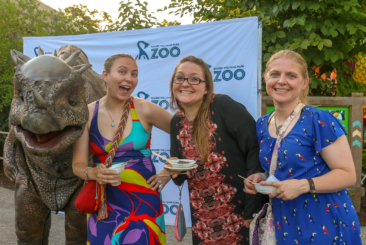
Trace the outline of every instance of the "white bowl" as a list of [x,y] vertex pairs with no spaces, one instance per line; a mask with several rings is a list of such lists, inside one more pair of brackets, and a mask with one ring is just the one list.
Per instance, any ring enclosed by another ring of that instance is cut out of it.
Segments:
[[193,160],[183,159],[173,159],[175,160],[170,160],[170,164],[171,163],[173,167],[178,168],[190,168],[197,162]]
[[256,187],[257,192],[264,194],[266,194],[275,193],[276,189],[275,187],[271,186],[265,186],[261,185],[258,183],[254,183],[255,189]]

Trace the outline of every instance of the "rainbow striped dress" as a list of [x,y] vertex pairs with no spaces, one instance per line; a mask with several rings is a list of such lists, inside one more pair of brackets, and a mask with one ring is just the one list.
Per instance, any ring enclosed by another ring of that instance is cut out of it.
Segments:
[[[88,225],[87,244],[95,245],[134,244],[152,245],[165,244],[165,224],[163,212],[164,212],[160,193],[152,190],[148,188],[147,180],[152,176],[156,174],[155,168],[151,161],[150,154],[151,156],[150,144],[151,134],[146,132],[137,115],[132,100],[130,115],[133,122],[131,133],[125,138],[120,141],[115,157],[112,164],[124,162],[134,159],[127,164],[124,171],[120,174],[121,184],[117,186],[106,185],[106,189],[108,216],[107,220],[97,221],[97,212],[88,216],[87,227]],[[90,128],[89,137],[90,142],[89,148],[93,156],[94,165],[104,163],[113,142],[109,141],[101,135],[98,129],[98,114],[99,102],[97,100]]]

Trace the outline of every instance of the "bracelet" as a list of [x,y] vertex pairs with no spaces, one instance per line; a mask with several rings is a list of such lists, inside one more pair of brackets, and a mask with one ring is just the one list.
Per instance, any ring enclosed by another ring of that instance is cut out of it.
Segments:
[[90,179],[88,177],[88,176],[87,172],[89,168],[93,168],[91,167],[87,167],[84,171],[84,175],[86,180]]
[[263,178],[264,182],[267,178],[265,174],[260,172],[259,174],[261,174]]

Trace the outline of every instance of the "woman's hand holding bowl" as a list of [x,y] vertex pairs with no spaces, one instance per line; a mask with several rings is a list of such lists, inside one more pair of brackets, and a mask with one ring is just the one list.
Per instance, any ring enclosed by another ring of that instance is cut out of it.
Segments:
[[278,189],[276,191],[275,193],[270,193],[268,197],[272,198],[276,197],[285,200],[283,201],[291,200],[296,198],[300,195],[306,193],[310,190],[308,182],[306,179],[299,180],[295,179],[290,179],[292,180],[287,180],[278,182],[270,181],[264,181],[260,182],[261,185],[266,186],[272,186]]

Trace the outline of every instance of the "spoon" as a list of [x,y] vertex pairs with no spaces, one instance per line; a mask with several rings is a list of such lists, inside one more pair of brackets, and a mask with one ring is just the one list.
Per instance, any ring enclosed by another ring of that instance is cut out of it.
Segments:
[[167,158],[155,152],[153,152],[151,153],[159,157],[164,160],[165,160],[170,163],[174,163],[172,162]]
[[250,183],[255,184],[253,182],[246,178],[240,175],[238,175],[239,177],[245,180],[248,180]]

